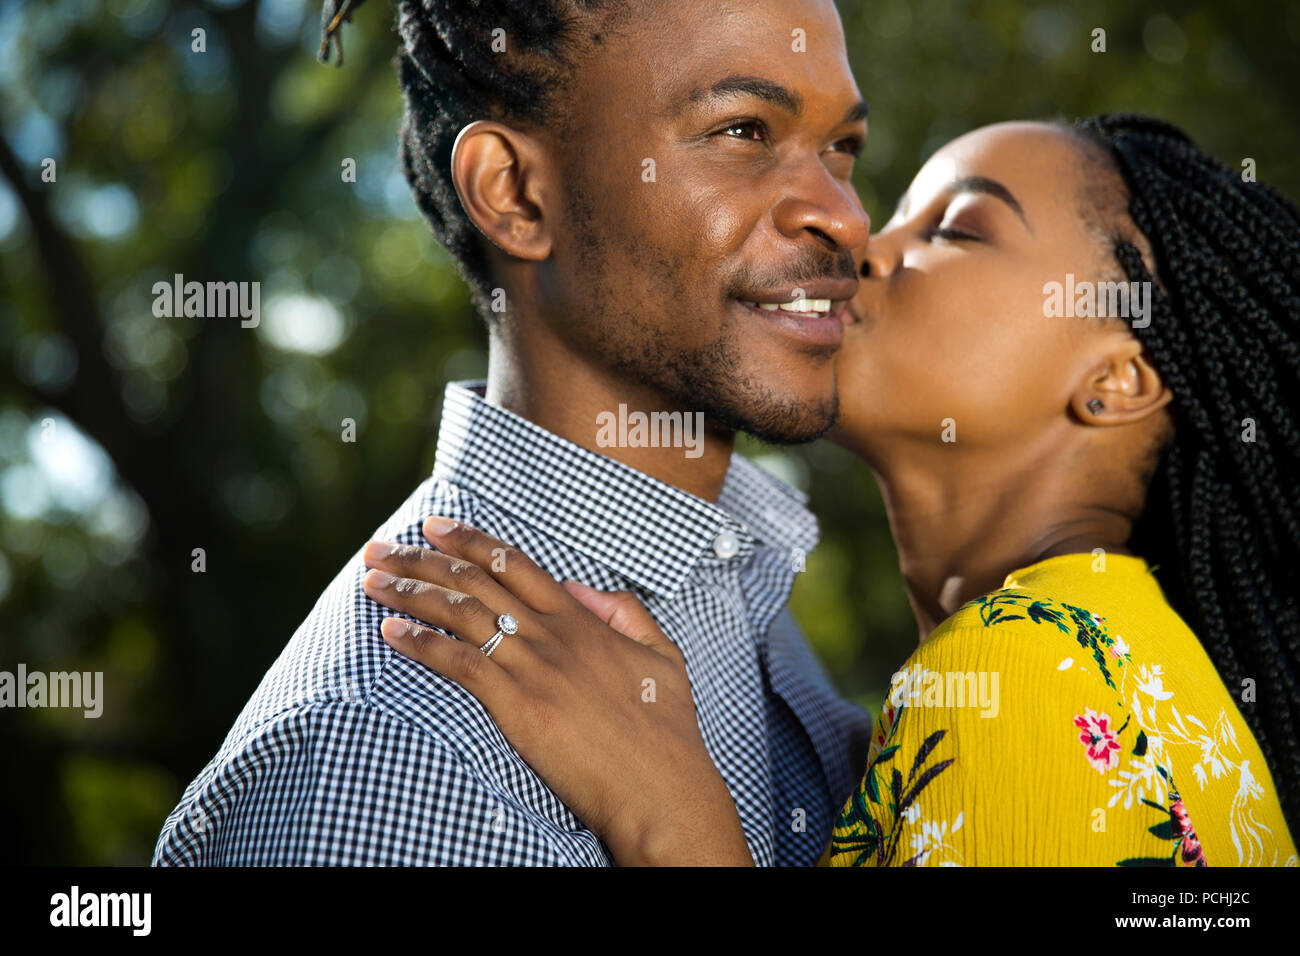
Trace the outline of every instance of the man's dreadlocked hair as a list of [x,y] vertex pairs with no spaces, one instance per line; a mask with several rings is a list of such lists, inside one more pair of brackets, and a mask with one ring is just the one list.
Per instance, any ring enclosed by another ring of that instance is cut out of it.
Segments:
[[[1197,631],[1226,686],[1235,693],[1248,677],[1257,683],[1257,700],[1242,707],[1273,773],[1283,809],[1293,832],[1300,821],[1300,681],[1300,620],[1297,609],[1300,568],[1300,432],[1295,415],[1300,408],[1300,212],[1274,189],[1252,181],[1204,153],[1176,126],[1148,117],[1124,114],[1081,120],[1069,128],[1095,151],[1099,146],[1126,187],[1126,215],[1146,239],[1113,222],[1113,254],[1129,281],[1152,283],[1150,325],[1133,329],[1173,394],[1174,433],[1150,484],[1146,508],[1134,531],[1133,549],[1162,570],[1161,583],[1172,604]],[[1149,243],[1155,274],[1150,273],[1136,244]]]
[[[626,0],[397,0],[396,28],[400,38],[396,64],[405,107],[400,136],[400,153],[405,176],[433,233],[454,256],[481,312],[490,319],[488,304],[492,285],[480,235],[465,213],[454,188],[450,168],[452,149],[458,132],[474,119],[494,119],[528,129],[545,125],[557,130],[565,129],[564,83],[580,53],[601,39],[596,29],[584,30],[584,21],[593,14],[617,11]],[[324,0],[320,59],[328,62],[331,39],[342,65],[342,45],[338,31],[365,0]],[[505,52],[494,51],[494,43],[506,45]]]

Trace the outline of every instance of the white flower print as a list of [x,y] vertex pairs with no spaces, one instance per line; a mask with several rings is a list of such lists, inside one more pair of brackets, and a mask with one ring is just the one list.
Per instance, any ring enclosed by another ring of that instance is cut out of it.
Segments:
[[1142,665],[1139,669],[1137,689],[1151,697],[1155,701],[1167,700],[1173,696],[1173,692],[1165,691],[1163,687],[1163,674],[1161,665],[1155,664],[1150,666]]
[[[937,852],[948,851],[961,857],[960,853],[948,842],[951,836],[962,828],[964,821],[964,810],[957,815],[950,832],[946,820],[942,821],[925,820],[921,822],[919,832],[913,833],[910,838],[910,843],[916,865],[924,866],[931,856]],[[940,861],[940,865],[961,865],[955,862]]]
[[1238,866],[1277,865],[1278,850],[1274,841],[1274,852],[1272,862],[1264,859],[1264,843],[1257,831],[1262,830],[1272,836],[1272,830],[1257,819],[1251,803],[1260,801],[1264,795],[1264,788],[1250,770],[1248,759],[1241,762],[1238,791],[1234,797],[1229,819],[1231,840],[1238,853]]
[[1124,808],[1129,809],[1137,802],[1141,802],[1144,798],[1163,805],[1165,798],[1165,779],[1159,769],[1160,764],[1153,752],[1149,751],[1143,757],[1130,759],[1129,770],[1120,769],[1117,773],[1118,779],[1110,779],[1109,784],[1117,789],[1108,803],[1108,807],[1114,807],[1122,796],[1124,799]]

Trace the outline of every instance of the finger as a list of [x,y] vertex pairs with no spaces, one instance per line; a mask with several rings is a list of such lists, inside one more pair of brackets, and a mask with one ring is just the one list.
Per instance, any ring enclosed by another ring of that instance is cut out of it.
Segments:
[[641,602],[630,592],[604,592],[567,579],[562,586],[590,611],[611,627],[628,637],[666,656],[679,660],[683,659],[680,651],[664,633]]
[[379,569],[368,571],[363,580],[363,587],[367,595],[384,606],[419,619],[425,623],[449,632],[477,647],[482,647],[497,631],[497,614],[473,596],[414,579],[397,577]]
[[571,601],[561,585],[521,551],[466,524],[437,516],[431,516],[424,522],[423,531],[427,540],[440,550],[472,562],[487,572],[516,598],[539,612],[552,613],[572,607]]
[[398,544],[394,542],[372,541],[366,545],[362,555],[367,566],[386,571],[393,575],[434,584],[449,590],[473,596],[497,614],[509,613],[518,618],[529,609],[489,574],[473,562],[423,546]]
[[430,668],[457,683],[471,693],[491,711],[496,697],[504,690],[505,673],[496,660],[488,657],[468,642],[455,640],[435,630],[398,618],[386,618],[381,624],[381,634],[385,642],[397,652]]

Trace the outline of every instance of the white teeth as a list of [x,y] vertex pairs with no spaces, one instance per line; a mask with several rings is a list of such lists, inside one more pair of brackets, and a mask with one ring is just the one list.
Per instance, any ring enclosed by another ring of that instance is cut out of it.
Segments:
[[793,312],[812,313],[828,313],[831,308],[831,299],[810,299],[804,298],[784,303],[768,303],[746,302],[745,304],[750,305],[765,311],[772,311],[781,310]]
[[781,308],[788,311],[803,312],[830,312],[831,300],[823,299],[810,299],[804,298],[787,303],[782,304]]

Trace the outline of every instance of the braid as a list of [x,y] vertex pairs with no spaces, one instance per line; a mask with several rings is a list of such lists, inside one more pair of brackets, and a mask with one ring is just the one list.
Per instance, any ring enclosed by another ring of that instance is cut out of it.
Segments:
[[[466,215],[454,188],[450,167],[452,147],[461,129],[474,120],[490,118],[528,128],[544,126],[563,130],[567,121],[563,99],[565,79],[585,45],[579,27],[593,14],[621,5],[617,0],[396,0],[399,43],[396,66],[405,104],[399,144],[403,170],[420,209],[432,231],[454,257],[481,313],[490,319],[491,276],[479,234]],[[342,46],[338,31],[365,0],[324,0],[320,59],[327,62],[332,38],[342,65]],[[496,40],[505,40],[506,51],[493,50]]]
[[[1113,235],[1113,255],[1130,282],[1152,282],[1152,310],[1148,327],[1133,329],[1174,395],[1175,432],[1148,490],[1148,504],[1134,531],[1134,547],[1163,572],[1162,584],[1173,605],[1195,626],[1222,679],[1234,693],[1248,677],[1256,681],[1258,699],[1241,704],[1276,780],[1283,810],[1294,832],[1300,823],[1300,744],[1296,716],[1300,711],[1300,517],[1294,483],[1300,472],[1300,428],[1294,418],[1300,399],[1300,211],[1267,184],[1243,182],[1242,175],[1205,154],[1178,127],[1146,116],[1110,115],[1080,121],[1071,129],[1093,148],[1100,147],[1127,190],[1126,214],[1142,236]],[[1153,277],[1137,244],[1149,243]],[[1254,424],[1253,442],[1246,440],[1247,418]]]

